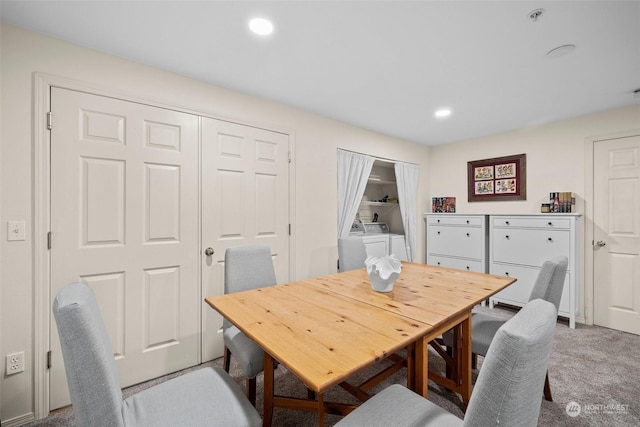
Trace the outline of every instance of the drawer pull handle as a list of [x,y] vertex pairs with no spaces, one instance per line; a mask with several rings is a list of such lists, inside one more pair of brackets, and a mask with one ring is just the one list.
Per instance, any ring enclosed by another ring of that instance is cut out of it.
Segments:
[[548,239],[549,242],[552,242],[553,240],[550,236]]
[[437,234],[440,235],[440,231],[438,231]]
[[470,270],[470,267],[468,266],[465,268],[468,270]]
[[549,227],[550,226],[553,226],[553,223],[552,222],[548,222]]
[[508,225],[510,224],[509,221],[505,221],[505,224]]
[[505,272],[505,276],[509,276],[509,272]]
[[440,223],[440,221],[441,220],[437,219],[437,222]]
[[466,233],[466,236],[468,237],[471,235],[468,233]]
[[440,264],[440,262],[437,262],[438,267]]
[[510,239],[510,236],[508,235],[505,236],[506,239]]
[[468,220],[466,220],[466,223],[468,224],[471,222]]

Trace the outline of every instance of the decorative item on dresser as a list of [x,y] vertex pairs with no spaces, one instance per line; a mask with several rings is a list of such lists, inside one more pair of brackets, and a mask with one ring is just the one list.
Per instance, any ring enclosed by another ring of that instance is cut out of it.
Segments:
[[425,214],[426,226],[426,264],[484,273],[488,272],[488,236],[487,215],[451,214]]
[[489,215],[490,237],[490,273],[503,276],[517,277],[518,281],[513,285],[490,298],[490,308],[497,302],[522,307],[527,303],[540,268],[545,260],[558,256],[565,256],[569,259],[565,284],[558,312],[559,316],[568,317],[570,328],[574,328],[579,296],[578,291],[579,272],[577,251],[579,238],[578,225],[581,214],[561,214],[541,215],[532,214],[528,215]]
[[456,213],[456,197],[432,197],[432,213]]

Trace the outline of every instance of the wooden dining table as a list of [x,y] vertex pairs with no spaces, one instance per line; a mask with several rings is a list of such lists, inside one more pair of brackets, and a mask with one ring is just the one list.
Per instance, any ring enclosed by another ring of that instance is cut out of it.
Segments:
[[[347,388],[346,381],[356,373],[406,348],[407,386],[423,396],[428,396],[428,379],[459,393],[465,406],[471,395],[471,312],[473,307],[514,282],[512,278],[445,268],[404,261],[402,271],[391,292],[384,293],[373,291],[365,268],[270,287],[206,298],[206,302],[265,350],[263,425],[270,426],[274,407],[317,411],[320,425],[324,425],[324,413],[347,413],[356,406],[337,402],[325,402],[323,394],[332,386],[342,385],[363,401],[368,398],[367,392],[356,387]],[[439,351],[451,365],[450,375],[428,371],[428,344],[450,329],[454,329],[454,352],[450,355]],[[280,363],[301,380],[312,394],[306,399],[275,395],[274,390],[274,370],[276,363]]]

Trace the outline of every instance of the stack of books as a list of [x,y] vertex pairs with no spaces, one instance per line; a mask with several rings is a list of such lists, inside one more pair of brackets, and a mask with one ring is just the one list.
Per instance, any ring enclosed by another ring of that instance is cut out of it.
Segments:
[[549,212],[554,213],[570,213],[575,212],[575,198],[572,192],[551,192],[549,198]]

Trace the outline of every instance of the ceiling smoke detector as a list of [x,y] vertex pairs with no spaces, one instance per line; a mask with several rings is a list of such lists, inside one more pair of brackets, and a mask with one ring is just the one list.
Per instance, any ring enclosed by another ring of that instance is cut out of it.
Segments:
[[531,11],[528,15],[529,19],[533,22],[537,22],[540,17],[545,11],[545,10],[541,8]]

